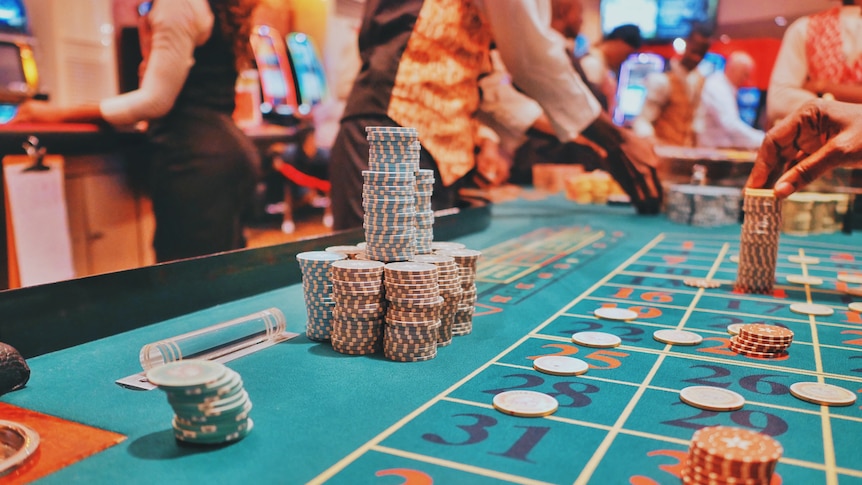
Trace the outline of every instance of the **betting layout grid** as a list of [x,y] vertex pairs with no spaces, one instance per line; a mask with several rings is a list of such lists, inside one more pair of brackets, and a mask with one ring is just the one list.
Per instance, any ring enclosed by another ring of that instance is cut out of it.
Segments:
[[368,127],[369,169],[363,171],[363,200],[365,241],[355,246],[341,246],[301,253],[297,257],[302,272],[304,293],[308,320],[305,334],[313,341],[330,341],[334,350],[343,354],[364,355],[382,352],[390,360],[408,362],[426,361],[437,356],[437,348],[451,344],[453,337],[471,334],[476,292],[474,280],[480,252],[465,248],[463,244],[433,241],[434,214],[431,203],[434,180],[433,171],[419,168],[420,147],[416,130],[408,127]]
[[[710,463],[727,472],[742,465],[727,457],[717,461],[697,450],[706,437],[695,438],[696,429],[729,430],[737,434],[751,431],[760,441],[762,465],[745,464],[750,483],[848,483],[862,479],[862,453],[855,444],[862,427],[860,404],[830,408],[798,398],[790,389],[799,382],[833,385],[850,394],[862,393],[860,312],[849,308],[862,270],[862,250],[784,237],[777,255],[775,287],[770,295],[746,294],[733,291],[738,266],[739,240],[662,234],[498,357],[477,370],[377,439],[372,450],[341,465],[331,484],[370,466],[403,470],[399,476],[427,475],[435,480],[471,479],[471,483],[490,483],[499,478],[519,483],[616,483],[623,479],[636,483],[698,483],[691,476],[710,482],[702,466]],[[756,358],[732,351],[729,326],[733,324],[764,324],[790,329],[796,335],[787,353],[771,358]],[[496,414],[488,397],[517,388],[555,396],[560,405],[553,415],[540,419]],[[698,384],[743,395],[745,403],[731,411],[699,409],[682,402],[679,391]],[[547,375],[534,370],[531,362],[548,355],[579,357],[589,364],[589,371],[576,377]],[[617,334],[623,345],[599,350],[571,344],[572,333],[590,330]],[[658,329],[685,329],[704,336],[703,344],[695,346],[669,346],[650,337]],[[835,310],[829,317],[791,312],[790,303],[816,301]],[[596,318],[596,308],[617,307],[634,311],[638,317],[626,322]],[[825,283],[819,286],[786,282],[788,275],[817,274]],[[699,288],[685,284],[691,278],[719,282],[718,288]],[[775,469],[774,481],[756,477]],[[410,458],[398,450],[422,450]]]

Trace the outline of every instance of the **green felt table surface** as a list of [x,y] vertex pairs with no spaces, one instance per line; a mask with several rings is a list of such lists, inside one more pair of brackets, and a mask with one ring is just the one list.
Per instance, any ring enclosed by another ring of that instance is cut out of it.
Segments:
[[[138,353],[142,345],[271,307],[283,310],[289,331],[303,333],[306,321],[302,285],[295,284],[223,302],[208,308],[28,359],[33,374],[26,388],[0,397],[5,402],[126,435],[126,441],[41,479],[42,483],[250,483],[417,484],[552,483],[631,484],[675,483],[693,431],[701,427],[719,424],[752,428],[775,436],[786,450],[777,471],[784,484],[862,483],[862,404],[828,408],[795,399],[787,390],[793,382],[820,380],[862,393],[862,319],[849,310],[836,274],[862,272],[860,234],[782,237],[774,295],[742,295],[733,293],[740,226],[701,228],[674,224],[661,217],[636,216],[629,207],[578,206],[560,197],[537,197],[494,205],[489,229],[457,239],[483,254],[478,274],[478,299],[472,334],[458,337],[432,361],[402,364],[377,356],[345,356],[302,336],[226,364],[241,375],[253,404],[254,431],[239,443],[208,449],[178,447],[171,434],[171,409],[163,392],[124,390],[113,381],[139,371]],[[759,322],[780,323],[796,332],[787,360],[759,360],[736,355],[727,349],[727,324]],[[501,414],[491,407],[493,394],[516,387],[553,394],[561,404],[558,412],[547,418],[522,418]],[[718,413],[696,409],[680,402],[677,391],[692,384],[721,386],[743,394],[748,404],[739,411]],[[556,352],[585,359],[592,367],[583,377],[543,375],[531,369],[531,358]],[[706,341],[697,347],[670,347],[652,340],[653,330],[680,327],[702,334]],[[580,330],[599,330],[620,335],[624,345],[606,350],[578,347],[568,337]],[[592,310],[609,305],[634,309],[640,316],[633,322],[598,320]],[[819,302],[835,309],[833,316],[812,318],[789,311],[790,302]],[[803,272],[825,279],[820,288],[788,284],[785,276]],[[720,288],[703,290],[680,284],[684,278],[708,276],[723,283]],[[820,265],[788,263],[786,256],[800,252],[821,258]],[[220,279],[198,281],[217,290]],[[97,323],[108,328],[117,322],[105,320]]]

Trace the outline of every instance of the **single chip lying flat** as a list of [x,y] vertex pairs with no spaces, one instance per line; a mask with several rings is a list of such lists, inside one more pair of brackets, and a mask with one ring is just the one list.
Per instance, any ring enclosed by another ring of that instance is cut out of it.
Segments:
[[679,394],[681,401],[700,409],[715,411],[730,411],[739,409],[743,407],[745,403],[745,399],[739,394],[733,391],[721,388],[709,386],[690,386],[681,390]]
[[832,406],[848,406],[856,403],[856,396],[853,392],[838,386],[823,383],[813,382],[798,382],[790,385],[790,390],[791,394],[799,399],[817,404]]
[[791,311],[796,313],[817,316],[829,316],[835,313],[833,309],[825,305],[804,303],[795,303],[790,306]]
[[684,284],[688,286],[700,288],[718,288],[722,285],[718,281],[706,278],[688,278],[684,280]]
[[699,344],[703,341],[703,337],[693,332],[683,330],[661,329],[663,330],[658,330],[653,333],[653,338],[657,341],[668,344],[677,345],[695,345]]
[[494,408],[503,413],[514,416],[527,417],[538,417],[547,416],[554,413],[558,407],[558,401],[552,396],[539,392],[524,390],[514,390],[512,391],[505,391],[495,395],[493,399],[493,404]]
[[572,335],[572,340],[574,343],[593,348],[611,348],[619,346],[621,343],[621,338],[615,335],[603,332],[595,332],[587,331],[585,332],[579,332]]
[[788,275],[786,278],[789,283],[797,284],[814,286],[818,286],[823,284],[823,280],[820,278],[812,276],[794,274],[792,275]]
[[564,356],[553,355],[540,357],[533,361],[533,366],[535,370],[548,374],[564,376],[574,376],[583,374],[587,372],[589,365],[584,361],[576,358]]
[[820,263],[820,259],[816,257],[806,256],[792,255],[788,257],[788,261],[796,264],[800,264],[815,265]]
[[839,281],[844,282],[850,284],[862,284],[862,275],[858,274],[839,273],[836,278]]
[[600,318],[612,320],[625,321],[633,320],[637,318],[638,314],[631,310],[613,307],[602,307],[594,310],[594,315]]

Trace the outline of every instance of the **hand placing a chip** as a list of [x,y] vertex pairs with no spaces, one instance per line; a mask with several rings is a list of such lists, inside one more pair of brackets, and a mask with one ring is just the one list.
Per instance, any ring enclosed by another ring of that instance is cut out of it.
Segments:
[[837,167],[862,167],[862,105],[820,99],[807,103],[795,112],[782,120],[769,131],[757,155],[756,161],[746,185],[750,188],[774,187],[776,197],[784,198],[806,186],[828,171]]

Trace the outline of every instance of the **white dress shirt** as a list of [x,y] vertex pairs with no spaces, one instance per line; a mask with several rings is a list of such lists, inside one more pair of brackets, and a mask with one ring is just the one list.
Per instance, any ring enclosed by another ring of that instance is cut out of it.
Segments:
[[512,78],[513,83],[541,105],[551,122],[559,139],[564,142],[573,140],[600,115],[601,107],[575,70],[566,52],[564,40],[550,27],[551,13],[551,0],[475,0],[476,4],[489,24],[496,46],[501,58]]
[[700,106],[702,122],[697,133],[697,145],[709,148],[728,148],[755,149],[760,146],[765,135],[763,131],[753,128],[741,119],[738,108],[737,99],[737,88],[731,84],[724,72],[715,72],[706,78],[703,88]]

